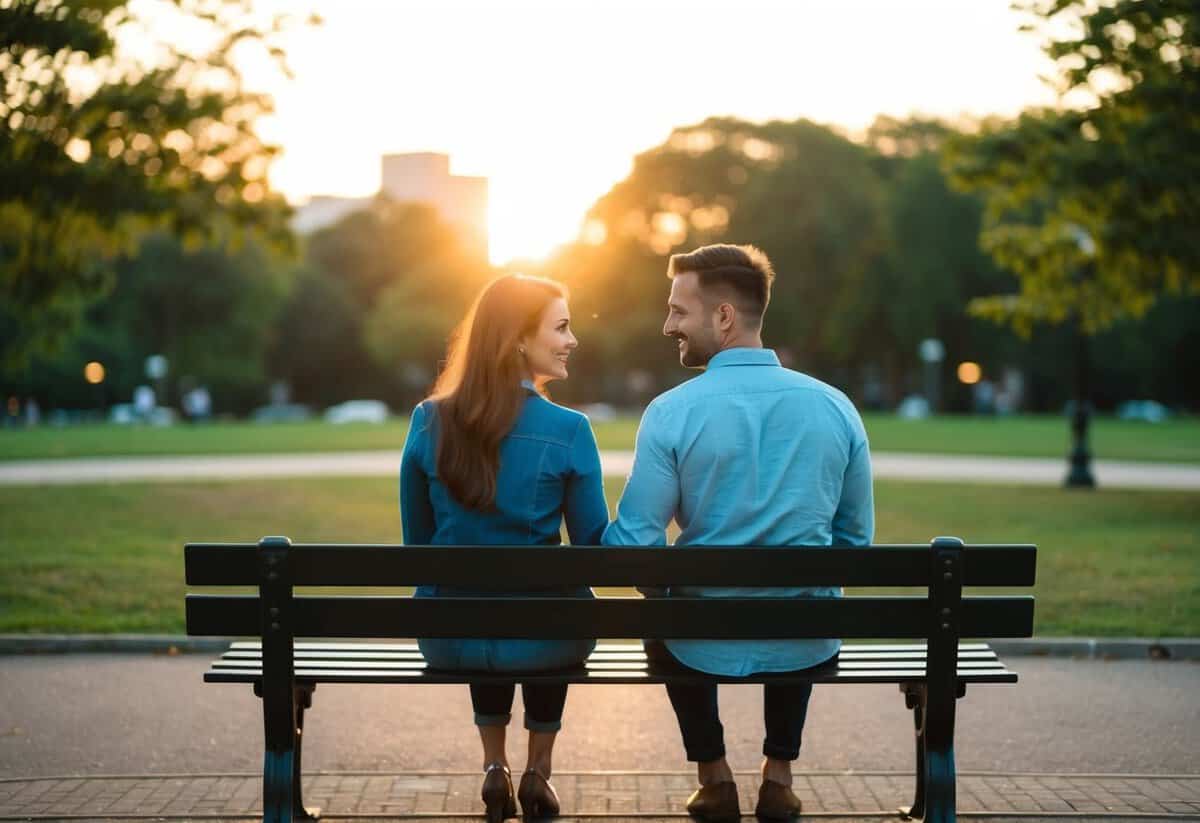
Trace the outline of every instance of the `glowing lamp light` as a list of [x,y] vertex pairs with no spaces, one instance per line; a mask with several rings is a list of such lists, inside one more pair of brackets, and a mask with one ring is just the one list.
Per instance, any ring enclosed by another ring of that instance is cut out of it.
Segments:
[[982,374],[981,367],[977,363],[969,361],[964,361],[959,364],[957,368],[957,376],[960,382],[967,385],[974,385],[980,381]]
[[84,376],[86,381],[90,384],[96,385],[104,381],[106,372],[104,366],[100,363],[96,361],[91,361],[86,364],[84,370]]

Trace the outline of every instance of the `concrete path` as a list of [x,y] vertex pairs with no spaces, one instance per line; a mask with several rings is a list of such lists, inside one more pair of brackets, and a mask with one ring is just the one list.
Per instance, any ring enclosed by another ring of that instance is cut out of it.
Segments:
[[[182,817],[246,818],[260,809],[261,704],[248,686],[203,684],[209,656],[94,655],[12,656],[0,661],[0,819]],[[1200,665],[1193,663],[1013,658],[1022,679],[1016,686],[976,686],[959,703],[957,737],[960,809],[967,815],[1011,817],[1200,817]],[[478,816],[479,747],[465,686],[322,686],[317,689],[305,729],[305,783],[310,801],[332,816]],[[678,817],[693,783],[664,691],[658,686],[584,686],[570,692],[556,756],[557,781],[568,816]],[[813,817],[882,815],[911,799],[913,760],[911,718],[896,687],[865,685],[815,689],[796,786]],[[752,811],[761,736],[761,689],[722,686],[721,701],[731,764],[738,772],[744,812]],[[519,699],[510,736],[509,756],[518,771],[525,762]]]
[[[326,453],[222,456],[175,456],[132,458],[122,457],[0,462],[0,485],[61,484],[171,480],[197,480],[328,475],[343,476],[393,476],[398,471],[400,451],[363,451]],[[935,481],[1060,486],[1066,471],[1065,458],[1017,458],[878,452],[873,455],[874,475],[878,478],[899,478]],[[1100,460],[1092,466],[1098,482],[1102,487],[1187,490],[1200,490],[1200,465]],[[627,476],[632,466],[633,454],[628,451],[603,451],[602,466],[607,476]]]
[[[201,682],[212,656],[94,655],[7,656],[0,661],[0,776],[258,772],[262,755],[261,709],[249,686]],[[964,771],[1071,773],[1200,774],[1200,664],[1185,662],[1083,661],[1013,658],[1009,662],[1022,678],[1018,685],[975,685],[958,705],[957,764]],[[473,771],[479,766],[479,746],[465,686],[319,685],[306,724],[305,762],[311,769],[383,771]],[[686,770],[673,714],[661,686],[574,686],[567,703],[555,764],[561,770]],[[913,761],[911,715],[895,685],[817,686],[798,768],[843,771],[911,771]],[[731,764],[737,769],[756,769],[761,756],[761,688],[729,685],[720,691]],[[524,764],[520,702],[518,698],[509,750],[516,766]]]

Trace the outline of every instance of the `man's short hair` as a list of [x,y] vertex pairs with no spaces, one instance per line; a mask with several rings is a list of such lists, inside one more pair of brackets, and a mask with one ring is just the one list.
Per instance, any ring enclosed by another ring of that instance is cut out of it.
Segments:
[[755,246],[749,245],[715,244],[702,247],[689,253],[674,254],[669,259],[667,277],[673,278],[680,274],[696,272],[702,292],[710,293],[723,291],[731,293],[738,308],[760,322],[769,302],[771,287],[775,274],[767,255]]

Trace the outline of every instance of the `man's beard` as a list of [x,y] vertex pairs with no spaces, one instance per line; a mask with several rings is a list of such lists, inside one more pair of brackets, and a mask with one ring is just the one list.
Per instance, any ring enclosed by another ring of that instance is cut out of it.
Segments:
[[705,366],[716,353],[716,347],[707,345],[692,335],[686,338],[686,348],[680,351],[680,361],[683,366],[690,368],[700,368]]

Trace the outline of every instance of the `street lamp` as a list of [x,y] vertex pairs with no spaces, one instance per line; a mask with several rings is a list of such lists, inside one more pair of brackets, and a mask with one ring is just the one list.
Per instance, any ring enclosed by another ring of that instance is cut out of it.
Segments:
[[926,398],[931,412],[936,413],[940,405],[940,372],[941,364],[945,356],[945,348],[941,340],[934,338],[926,338],[919,343],[918,350],[919,356],[924,365],[924,377]]
[[[1075,398],[1071,426],[1073,438],[1072,450],[1069,455],[1069,469],[1063,484],[1069,488],[1094,488],[1097,484],[1091,468],[1091,455],[1088,438],[1090,418],[1090,384],[1088,339],[1083,327],[1081,310],[1077,308],[1075,314]],[[1087,230],[1075,223],[1067,226],[1068,233],[1090,265],[1096,250],[1093,238]],[[1076,276],[1082,278],[1081,270]]]

